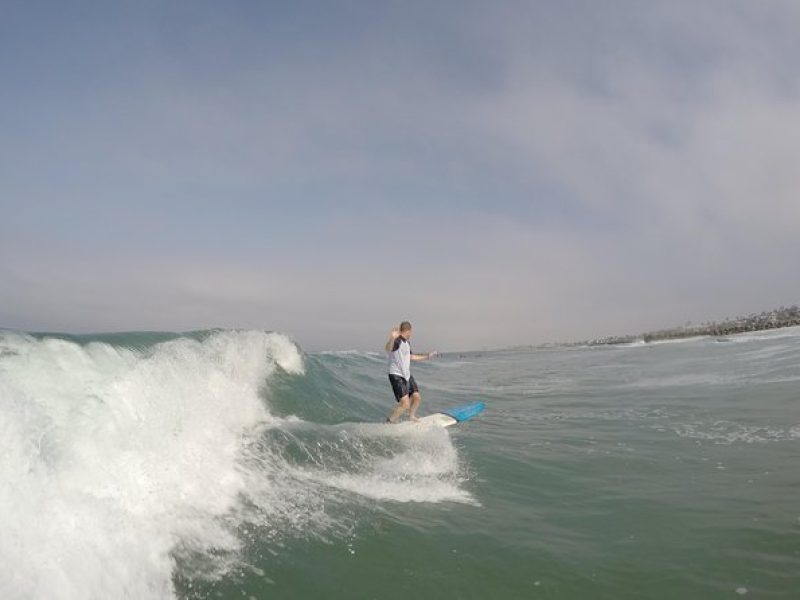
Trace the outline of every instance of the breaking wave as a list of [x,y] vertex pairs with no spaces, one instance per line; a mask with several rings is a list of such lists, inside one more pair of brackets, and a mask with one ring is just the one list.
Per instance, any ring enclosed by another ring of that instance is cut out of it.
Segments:
[[[344,385],[335,361],[351,361],[359,356],[308,357],[286,335],[256,331],[213,331],[184,335],[158,335],[156,341],[133,336],[75,338],[0,332],[0,431],[4,450],[0,455],[0,598],[173,598],[175,576],[217,578],[244,560],[243,550],[253,541],[300,535],[335,535],[349,527],[341,507],[386,502],[473,502],[463,485],[463,468],[446,430],[416,432],[348,421],[373,421],[386,408],[372,401],[375,383],[364,376],[349,387]],[[374,357],[364,357],[373,371]]]

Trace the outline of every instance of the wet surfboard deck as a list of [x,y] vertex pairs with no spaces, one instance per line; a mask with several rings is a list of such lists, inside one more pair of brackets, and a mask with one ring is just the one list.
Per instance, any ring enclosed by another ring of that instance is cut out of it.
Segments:
[[422,417],[418,421],[412,424],[428,427],[448,427],[468,420],[480,414],[485,408],[485,402],[477,402],[459,406],[447,410]]

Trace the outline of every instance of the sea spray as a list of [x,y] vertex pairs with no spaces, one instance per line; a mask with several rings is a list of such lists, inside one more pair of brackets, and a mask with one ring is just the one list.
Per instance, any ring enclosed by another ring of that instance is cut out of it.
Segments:
[[239,541],[217,520],[234,506],[246,483],[238,468],[242,436],[256,424],[271,419],[258,391],[277,366],[295,373],[303,372],[300,352],[283,336],[258,332],[218,332],[201,341],[181,337],[141,352],[94,342],[84,346],[58,339],[2,334],[0,376],[4,449],[0,464],[3,485],[0,502],[3,536],[0,546],[0,596],[8,598],[172,598],[173,550],[177,544],[205,548],[235,549]]
[[[3,443],[0,466],[0,598],[175,598],[177,580],[190,588],[193,581],[218,579],[244,565],[256,547],[260,564],[288,538],[346,536],[356,523],[355,507],[367,508],[376,502],[471,502],[463,486],[463,466],[446,431],[417,434],[385,426],[342,422],[371,420],[373,408],[346,386],[337,365],[323,368],[284,335],[257,331],[214,331],[174,336],[151,343],[116,333],[113,342],[0,332],[0,433]],[[317,392],[331,387],[330,377],[336,378],[336,393],[326,395],[338,422],[322,424],[311,421],[321,400]],[[272,407],[276,377],[284,394],[277,415]],[[317,367],[311,380],[305,374],[308,366]],[[371,376],[382,382],[380,367]]]

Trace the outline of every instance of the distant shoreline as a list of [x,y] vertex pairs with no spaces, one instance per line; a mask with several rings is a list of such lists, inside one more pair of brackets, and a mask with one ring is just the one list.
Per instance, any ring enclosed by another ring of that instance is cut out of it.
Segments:
[[649,342],[707,336],[720,337],[742,333],[776,329],[795,326],[800,326],[800,307],[795,305],[749,315],[745,317],[728,318],[721,322],[710,321],[694,327],[689,322],[684,326],[648,332],[637,335],[611,336],[576,343],[568,345],[611,345],[640,342]]

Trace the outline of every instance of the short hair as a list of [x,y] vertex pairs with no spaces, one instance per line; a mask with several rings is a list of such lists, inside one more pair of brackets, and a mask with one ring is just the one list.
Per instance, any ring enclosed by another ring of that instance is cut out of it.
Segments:
[[400,331],[407,331],[412,329],[412,324],[408,321],[402,321],[400,324]]

